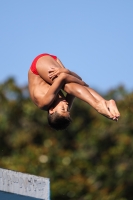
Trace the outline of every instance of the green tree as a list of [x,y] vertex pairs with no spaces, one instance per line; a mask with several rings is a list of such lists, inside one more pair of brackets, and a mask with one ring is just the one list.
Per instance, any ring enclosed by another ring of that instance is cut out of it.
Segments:
[[0,111],[0,167],[32,174],[40,176],[49,177],[51,181],[51,199],[54,200],[132,200],[133,192],[132,188],[133,182],[133,122],[133,94],[127,92],[125,88],[121,86],[104,94],[106,98],[114,98],[117,102],[118,107],[121,113],[121,119],[117,122],[111,121],[100,115],[88,105],[80,100],[76,99],[72,110],[72,115],[73,121],[67,130],[57,132],[51,129],[47,123],[47,113],[38,109],[30,100],[27,86],[23,87],[18,87],[13,77],[0,85],[0,100],[1,104]]

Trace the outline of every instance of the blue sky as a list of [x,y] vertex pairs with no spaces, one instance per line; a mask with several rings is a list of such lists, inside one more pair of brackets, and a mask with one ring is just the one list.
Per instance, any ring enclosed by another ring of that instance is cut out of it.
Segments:
[[57,55],[61,60],[65,66],[78,74],[92,87],[100,91],[105,92],[122,84],[129,90],[133,91],[133,7],[133,0],[124,1],[126,0],[47,0],[24,0],[20,1],[16,0],[2,0],[0,6],[0,25],[1,29],[0,34],[0,48],[1,66],[0,81],[1,83],[9,77],[14,77],[17,83],[22,86],[27,84],[27,72],[34,57],[41,53],[45,52]]

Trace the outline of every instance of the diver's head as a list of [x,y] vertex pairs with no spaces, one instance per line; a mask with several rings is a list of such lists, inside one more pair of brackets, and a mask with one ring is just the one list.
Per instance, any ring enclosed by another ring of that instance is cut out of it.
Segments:
[[62,100],[58,101],[57,103],[57,101],[53,103],[48,112],[48,122],[51,127],[57,130],[62,130],[67,128],[71,122],[72,121],[70,117],[70,114],[68,102],[65,100]]

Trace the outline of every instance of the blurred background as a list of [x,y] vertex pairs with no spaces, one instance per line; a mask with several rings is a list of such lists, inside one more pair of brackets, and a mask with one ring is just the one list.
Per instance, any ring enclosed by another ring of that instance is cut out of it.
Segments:
[[[1,71],[0,76],[0,162],[0,167],[50,178],[51,182],[51,200],[132,200],[133,193],[132,189],[133,185],[133,96],[133,88],[132,84],[133,64],[132,56],[133,48],[133,27],[132,23],[133,19],[133,2],[120,0],[116,1],[103,1],[74,0],[62,1],[42,0],[38,1],[24,0],[20,2],[13,0],[9,1],[5,0],[1,1],[0,12],[0,23],[1,29],[0,36]],[[110,121],[99,114],[87,104],[76,99],[72,111],[73,122],[67,130],[57,132],[50,129],[47,123],[47,115],[36,107],[29,98],[27,73],[31,63],[35,56],[45,52],[53,54],[58,56],[66,67],[80,75],[91,87],[95,89],[103,96],[107,99],[112,98],[116,100],[119,109],[121,113],[121,118],[117,123]]]

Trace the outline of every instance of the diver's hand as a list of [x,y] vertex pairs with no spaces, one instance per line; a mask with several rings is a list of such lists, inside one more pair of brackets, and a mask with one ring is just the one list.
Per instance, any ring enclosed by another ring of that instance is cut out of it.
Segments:
[[63,68],[51,67],[48,72],[48,75],[51,80],[53,80],[58,77],[61,73],[70,73],[68,72],[70,71],[65,68]]

